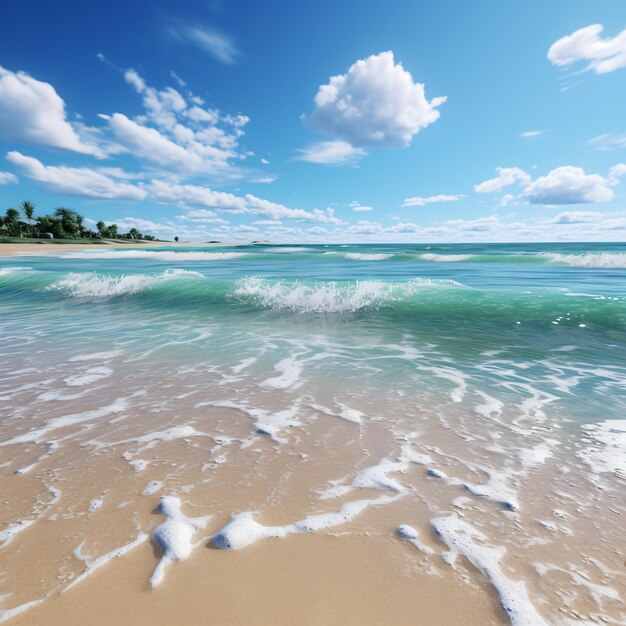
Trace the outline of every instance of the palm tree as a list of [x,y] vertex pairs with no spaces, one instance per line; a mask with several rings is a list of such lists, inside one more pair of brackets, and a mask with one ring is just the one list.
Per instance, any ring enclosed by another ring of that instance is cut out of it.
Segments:
[[23,213],[28,221],[29,225],[31,225],[34,216],[35,206],[31,201],[26,200],[21,203],[21,209]]
[[18,210],[14,208],[8,208],[5,214],[4,222],[10,235],[13,236],[21,236],[21,229],[19,224],[19,218],[20,214]]

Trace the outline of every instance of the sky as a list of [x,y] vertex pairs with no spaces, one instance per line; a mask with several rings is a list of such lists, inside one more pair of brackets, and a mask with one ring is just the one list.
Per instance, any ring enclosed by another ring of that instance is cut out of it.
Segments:
[[224,0],[91,2],[0,0],[0,212],[31,199],[41,216],[61,205],[79,210],[91,226],[99,219],[168,239],[178,236],[182,241],[387,242],[621,241],[626,239],[626,8],[624,0],[527,0],[523,2],[447,0],[350,1]]

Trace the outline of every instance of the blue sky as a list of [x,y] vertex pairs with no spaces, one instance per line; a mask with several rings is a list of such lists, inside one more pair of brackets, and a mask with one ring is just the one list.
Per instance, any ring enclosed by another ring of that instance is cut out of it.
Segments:
[[178,3],[113,2],[104,3],[3,1],[0,28],[0,199],[3,210],[29,197],[43,214],[60,205],[76,208],[92,220],[101,219],[161,236],[194,241],[414,241],[625,240],[626,231],[626,5],[618,0],[569,0],[510,2],[445,0],[437,2],[269,2],[232,0]]

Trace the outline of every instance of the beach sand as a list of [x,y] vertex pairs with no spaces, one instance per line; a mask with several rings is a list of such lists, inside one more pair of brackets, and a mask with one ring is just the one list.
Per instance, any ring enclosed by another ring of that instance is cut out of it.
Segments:
[[132,242],[124,243],[104,242],[100,244],[59,244],[48,241],[43,241],[39,243],[0,243],[0,257],[23,255],[42,254],[89,250],[101,250],[106,246],[114,248],[142,248],[171,247],[187,247],[196,245],[201,246],[220,247],[238,245],[242,244],[221,242],[219,243],[209,244],[182,242],[165,242],[161,241],[147,242]]

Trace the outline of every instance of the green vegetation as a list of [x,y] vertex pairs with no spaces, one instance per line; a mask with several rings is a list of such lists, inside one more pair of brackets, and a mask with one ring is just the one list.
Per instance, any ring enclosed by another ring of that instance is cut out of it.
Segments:
[[30,240],[38,241],[45,237],[43,233],[52,233],[55,242],[75,243],[81,241],[89,241],[95,243],[103,239],[116,239],[124,242],[132,240],[156,241],[155,237],[151,235],[144,235],[135,228],[131,228],[127,233],[120,233],[117,224],[106,225],[103,221],[96,222],[96,232],[84,226],[84,217],[74,210],[64,207],[59,207],[54,210],[53,214],[35,217],[35,205],[31,202],[26,200],[21,203],[20,210],[13,208],[7,209],[4,216],[0,216],[0,242],[5,243],[13,242],[18,243]]

